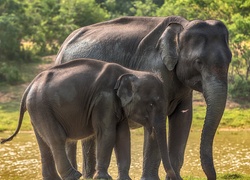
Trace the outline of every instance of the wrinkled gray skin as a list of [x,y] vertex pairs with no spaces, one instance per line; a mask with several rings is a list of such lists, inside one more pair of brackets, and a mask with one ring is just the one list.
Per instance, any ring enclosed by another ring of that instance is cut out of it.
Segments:
[[[88,59],[77,60],[54,67],[39,74],[32,82],[26,90],[22,98],[19,122],[16,132],[9,138],[1,141],[3,143],[12,139],[18,132],[21,126],[23,116],[26,109],[29,112],[41,153],[43,174],[43,178],[53,180],[62,178],[68,180],[78,179],[81,175],[71,164],[67,157],[65,146],[66,142],[87,138],[92,136],[96,137],[97,150],[95,179],[112,179],[107,170],[109,165],[113,147],[115,148],[119,169],[119,175],[118,179],[130,179],[129,175],[130,159],[130,135],[128,123],[132,120],[133,123],[143,125],[147,130],[153,139],[157,140],[162,156],[162,160],[167,173],[172,179],[177,179],[170,163],[169,157],[167,153],[166,130],[166,101],[163,89],[163,83],[157,76],[151,73],[127,69],[117,64]],[[56,173],[56,167],[61,177]]]
[[[169,120],[169,151],[171,163],[178,177],[180,174],[180,170],[183,164],[184,154],[192,120],[192,90],[200,91],[204,95],[207,105],[206,115],[201,136],[200,153],[202,167],[208,179],[212,180],[216,178],[216,174],[213,161],[212,151],[214,136],[223,114],[227,97],[227,77],[229,64],[231,60],[231,54],[228,44],[228,30],[222,22],[215,20],[209,20],[205,21],[199,20],[188,21],[181,17],[171,16],[173,17],[126,17],[84,27],[77,30],[70,34],[63,44],[56,59],[57,64],[69,61],[74,58],[85,57],[89,57],[111,62],[115,62],[129,68],[137,70],[157,71],[162,77],[164,84],[166,84],[164,91],[167,98],[168,108],[165,110]],[[158,169],[160,162],[160,154],[158,150],[156,140],[155,142],[145,130],[143,171],[141,179],[159,179],[158,174]],[[83,151],[85,158],[83,172],[85,177],[92,177],[95,165],[93,161],[94,153],[94,142],[91,140],[83,144]],[[74,145],[69,146],[69,155],[72,159],[72,163],[76,164],[74,157],[75,150]]]

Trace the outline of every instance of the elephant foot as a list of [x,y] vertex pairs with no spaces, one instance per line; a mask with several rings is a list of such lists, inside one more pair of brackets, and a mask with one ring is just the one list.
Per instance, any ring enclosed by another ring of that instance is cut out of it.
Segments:
[[84,169],[83,169],[82,173],[83,171],[83,178],[86,179],[93,179],[94,173],[95,175],[95,170],[93,171],[89,171],[85,170],[88,168]]
[[[170,178],[169,173],[168,173],[165,179],[166,180],[183,180],[180,175],[176,174],[176,178],[172,179],[174,178]],[[172,177],[173,177],[173,176],[172,175]]]
[[112,178],[107,172],[97,171],[96,172],[93,178],[94,179],[101,179],[108,180],[112,180]]
[[66,180],[76,180],[81,179],[79,178],[83,175],[78,171],[76,170],[72,170],[67,176],[63,176],[63,178],[61,179]]
[[118,180],[133,180],[128,176],[121,176],[116,179]]
[[157,176],[142,176],[140,180],[159,180],[161,179]]
[[60,180],[62,179],[58,176],[54,177],[43,177],[43,180],[52,180],[50,179],[56,180]]

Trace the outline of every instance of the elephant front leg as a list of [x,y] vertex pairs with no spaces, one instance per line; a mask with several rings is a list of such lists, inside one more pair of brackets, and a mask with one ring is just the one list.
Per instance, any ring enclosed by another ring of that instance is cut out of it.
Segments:
[[116,135],[115,152],[117,161],[118,171],[118,180],[131,180],[131,178],[129,176],[129,170],[131,162],[131,149],[130,136],[130,132],[128,124],[129,123],[125,120],[118,124]]
[[[178,178],[181,179],[180,172],[182,166],[184,161],[184,155],[187,142],[191,126],[192,120],[192,95],[185,100],[183,100],[181,104],[179,104],[173,113],[169,117],[169,136],[168,140],[169,146],[169,154],[170,156],[171,164]],[[169,179],[171,178],[166,178]]]
[[146,128],[144,128],[144,138],[143,157],[143,170],[141,180],[159,180],[158,171],[160,164],[161,159],[157,141],[151,136]]
[[97,155],[96,164],[96,171],[94,177],[94,179],[112,179],[112,178],[108,173],[108,168],[110,163],[112,151],[114,147],[115,141],[115,127],[111,128],[107,128],[106,126],[106,129],[101,131],[101,133],[97,135],[97,152],[96,157]]

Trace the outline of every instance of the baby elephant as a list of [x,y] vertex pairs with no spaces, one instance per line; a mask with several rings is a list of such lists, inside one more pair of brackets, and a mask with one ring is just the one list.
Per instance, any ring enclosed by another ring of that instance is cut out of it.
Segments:
[[81,173],[74,169],[69,160],[65,148],[66,141],[73,141],[95,136],[96,138],[96,166],[95,179],[112,179],[107,171],[109,166],[113,147],[115,150],[119,175],[118,179],[132,179],[129,177],[130,157],[130,138],[129,123],[137,123],[144,126],[151,133],[153,138],[156,138],[161,154],[162,161],[167,174],[173,179],[177,179],[169,161],[166,138],[166,103],[162,81],[155,75],[151,73],[131,70],[114,63],[106,63],[101,61],[90,59],[79,59],[63,64],[54,67],[41,73],[33,80],[24,93],[21,103],[20,114],[18,126],[14,134],[10,137],[1,141],[1,143],[11,140],[17,134],[20,129],[25,111],[28,110],[39,146],[42,160],[42,164],[48,159],[53,157],[55,163],[48,166],[42,165],[44,179],[61,179],[71,180],[80,178]]

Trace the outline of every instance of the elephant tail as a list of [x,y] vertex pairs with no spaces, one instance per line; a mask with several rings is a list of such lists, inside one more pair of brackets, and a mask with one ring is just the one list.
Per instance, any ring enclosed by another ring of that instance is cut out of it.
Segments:
[[27,109],[26,106],[26,99],[30,89],[33,83],[31,83],[25,91],[22,98],[20,106],[20,112],[19,116],[18,125],[14,133],[9,138],[1,139],[0,142],[1,144],[5,144],[4,143],[12,140],[18,133],[21,127],[23,119],[24,113],[25,113]]

